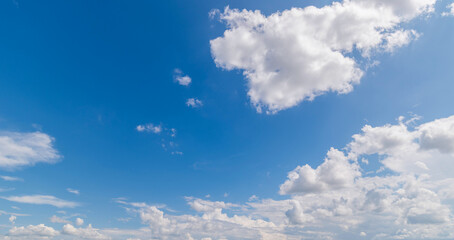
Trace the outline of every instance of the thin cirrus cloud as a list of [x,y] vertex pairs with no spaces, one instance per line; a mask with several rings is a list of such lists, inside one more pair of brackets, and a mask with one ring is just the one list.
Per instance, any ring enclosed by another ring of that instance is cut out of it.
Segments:
[[[344,0],[319,8],[312,6],[304,8],[294,8],[266,16],[258,10],[254,11],[225,8],[224,12],[219,14],[222,21],[226,23],[227,29],[222,36],[210,41],[212,56],[217,66],[226,70],[241,69],[248,83],[248,96],[258,112],[274,113],[295,106],[305,100],[311,101],[317,96],[330,92],[345,94],[353,90],[354,85],[359,84],[364,72],[357,59],[368,62],[376,52],[392,52],[408,44],[420,35],[414,30],[406,28],[402,25],[419,16],[433,12],[436,0],[414,0],[392,1],[366,0]],[[356,49],[362,55],[354,58],[350,54]]]
[[21,203],[31,204],[42,205],[49,205],[54,206],[58,208],[72,208],[76,207],[80,205],[79,203],[65,200],[57,198],[57,197],[49,195],[26,195],[24,196],[18,196],[0,197],[3,199],[14,202]]
[[54,139],[50,136],[41,132],[26,133],[14,132],[4,132],[0,134],[0,168],[6,170],[15,170],[27,166],[32,166],[39,163],[50,163],[48,164],[56,163],[61,158],[57,151],[53,146]]
[[80,191],[75,189],[67,188],[66,190],[70,193],[77,195],[80,195]]
[[21,178],[9,176],[0,176],[1,179],[5,181],[23,181],[23,179]]

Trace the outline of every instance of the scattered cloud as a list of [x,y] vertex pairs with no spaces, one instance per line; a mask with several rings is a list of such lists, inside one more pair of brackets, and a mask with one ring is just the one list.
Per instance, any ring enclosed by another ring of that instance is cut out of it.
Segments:
[[1,198],[10,201],[14,202],[31,204],[44,205],[51,205],[60,208],[73,208],[79,206],[79,203],[64,200],[48,195],[29,195],[27,196],[20,196],[0,197]]
[[56,223],[62,223],[67,224],[72,222],[68,220],[57,216],[55,215],[53,215],[49,220],[51,221],[49,222]]
[[0,176],[0,178],[4,180],[5,181],[23,181],[23,179],[17,177],[5,176]]
[[181,85],[185,86],[189,86],[189,85],[192,81],[192,80],[189,76],[184,74],[180,69],[175,69],[174,72],[174,79]]
[[13,170],[27,166],[32,166],[38,163],[56,163],[60,158],[60,156],[53,146],[54,139],[45,133],[39,132],[30,133],[8,132],[0,133],[0,168],[7,170]]
[[[219,14],[220,18],[228,27],[223,36],[210,41],[212,56],[218,67],[229,70],[241,69],[248,82],[248,96],[258,112],[274,113],[295,106],[302,101],[311,100],[320,95],[330,92],[345,94],[352,91],[354,85],[358,84],[364,73],[360,66],[362,62],[369,62],[373,53],[394,52],[398,48],[406,45],[419,36],[413,29],[405,29],[403,24],[419,16],[433,12],[433,8],[436,0],[404,0],[400,1],[358,0],[344,0],[319,8],[312,6],[281,11],[267,16],[257,10],[253,11],[225,8],[224,12]],[[357,57],[352,56],[355,50],[362,55]]]
[[67,188],[66,190],[70,193],[77,195],[80,195],[80,191],[75,189]]
[[203,102],[199,100],[196,98],[189,98],[188,100],[187,98],[186,105],[189,107],[196,108],[201,107],[203,106]]
[[149,124],[139,125],[136,128],[136,130],[139,132],[149,132],[157,134],[161,133],[163,129],[161,125],[155,125],[151,123],[147,123]]

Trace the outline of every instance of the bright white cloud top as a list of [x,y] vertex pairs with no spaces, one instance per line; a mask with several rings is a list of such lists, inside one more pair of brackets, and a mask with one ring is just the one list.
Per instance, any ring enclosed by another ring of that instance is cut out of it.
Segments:
[[39,163],[56,163],[60,157],[57,151],[53,147],[54,138],[44,133],[38,132],[31,133],[9,132],[4,133],[0,133],[0,168],[8,170],[12,170],[27,166],[32,166]]
[[240,10],[227,8],[220,15],[221,20],[225,22],[228,28],[222,36],[210,41],[212,54],[217,66],[228,70],[242,69],[248,83],[248,96],[259,112],[265,109],[269,114],[292,107],[305,100],[313,100],[316,96],[329,92],[343,94],[352,91],[354,85],[359,83],[364,73],[360,66],[359,56],[353,58],[352,50],[358,50],[366,61],[376,52],[391,52],[398,48],[406,45],[419,35],[413,30],[405,28],[401,25],[421,15],[432,12],[436,0],[409,0],[395,1],[363,0],[345,0],[320,8],[312,7],[294,8],[266,16],[259,11]]

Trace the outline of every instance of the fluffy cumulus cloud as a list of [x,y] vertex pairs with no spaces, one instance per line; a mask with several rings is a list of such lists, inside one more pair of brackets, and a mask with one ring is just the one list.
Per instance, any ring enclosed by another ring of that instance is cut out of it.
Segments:
[[89,225],[85,228],[77,228],[70,224],[67,224],[63,226],[62,233],[63,234],[76,237],[78,239],[87,239],[102,240],[111,239],[111,238],[99,232],[99,229],[94,228],[90,225]]
[[12,170],[27,166],[32,166],[38,163],[56,163],[60,157],[57,151],[53,147],[54,139],[45,133],[39,132],[28,133],[10,132],[0,133],[0,168],[8,170]]
[[41,205],[49,205],[54,206],[58,208],[73,208],[79,206],[79,203],[74,202],[61,199],[58,198],[54,196],[48,195],[26,195],[24,196],[18,196],[0,197],[3,199],[14,202]]
[[[259,112],[263,110],[272,113],[292,107],[305,100],[313,100],[316,96],[329,92],[343,94],[352,91],[354,85],[359,83],[364,74],[360,60],[369,61],[372,54],[379,52],[392,52],[396,49],[406,45],[418,36],[417,32],[411,29],[406,29],[402,25],[418,16],[432,12],[436,0],[404,0],[400,1],[378,0],[345,0],[320,8],[314,7],[294,8],[266,16],[259,11],[240,10],[227,8],[220,14],[220,18],[228,27],[223,36],[210,41],[212,54],[217,66],[228,70],[241,69],[248,82],[248,96]],[[353,57],[353,50],[359,51],[361,56]]]
[[29,225],[25,227],[24,226],[20,227],[13,227],[13,228],[9,230],[7,239],[48,239],[59,235],[59,232],[51,227],[45,226],[44,224],[40,224],[38,225]]
[[[136,217],[146,226],[139,229],[96,229],[89,225],[85,227],[76,227],[65,220],[54,216],[51,221],[57,223],[66,223],[60,232],[44,225],[21,227],[12,227],[6,238],[31,239],[47,238],[108,239],[154,239],[261,239],[265,240],[296,239],[454,239],[454,220],[452,212],[454,199],[454,116],[419,124],[400,118],[396,123],[379,126],[365,125],[343,149],[330,148],[321,164],[317,166],[302,165],[289,172],[287,180],[280,185],[279,193],[283,196],[278,200],[252,197],[244,203],[232,203],[221,201],[213,201],[192,197],[185,198],[193,213],[179,214],[163,205],[130,202],[125,199],[115,199],[131,217]],[[44,202],[38,198],[23,197],[7,199],[20,202],[48,204],[49,197]],[[82,221],[76,220],[76,225],[83,225]]]

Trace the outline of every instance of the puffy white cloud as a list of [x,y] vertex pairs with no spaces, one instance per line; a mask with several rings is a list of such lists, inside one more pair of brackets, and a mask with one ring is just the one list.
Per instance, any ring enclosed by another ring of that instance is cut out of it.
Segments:
[[448,5],[447,6],[448,12],[443,12],[442,15],[445,16],[454,16],[454,2]]
[[192,80],[188,75],[184,75],[182,71],[179,69],[175,69],[174,72],[174,77],[175,79],[180,85],[187,86],[192,82]]
[[21,226],[23,227],[14,227],[9,230],[8,236],[15,237],[22,237],[26,239],[45,239],[54,237],[59,235],[59,232],[54,229],[51,227],[45,226],[44,224],[40,224],[38,225],[28,225],[27,227]]
[[79,195],[80,193],[80,191],[75,189],[67,188],[66,190],[70,193],[72,193],[76,195]]
[[80,226],[84,224],[84,220],[80,218],[76,218],[76,221],[75,222],[77,226]]
[[147,123],[149,124],[139,125],[136,128],[136,130],[139,132],[151,132],[156,134],[161,133],[163,129],[161,125],[155,125],[151,123]]
[[6,200],[14,202],[31,204],[46,205],[51,205],[60,208],[66,208],[64,207],[73,208],[79,206],[79,204],[78,203],[60,199],[56,197],[48,195],[30,195],[26,196],[18,196],[0,197]]
[[452,117],[436,120],[422,125],[418,127],[418,132],[420,135],[419,139],[420,143],[420,147],[424,149],[435,149],[443,153],[454,153],[454,116],[450,116]]
[[298,167],[288,174],[289,179],[281,186],[280,191],[281,194],[306,193],[315,193],[333,189],[338,189],[351,186],[354,184],[354,179],[360,176],[359,167],[356,163],[349,161],[342,151],[331,148],[328,153],[324,163],[316,169],[311,168],[309,165]]
[[64,234],[74,236],[80,239],[98,239],[102,240],[107,239],[111,239],[110,237],[103,234],[99,232],[99,229],[93,228],[90,223],[87,228],[77,228],[70,224],[65,224],[67,225],[64,225],[61,232]]
[[357,61],[352,55],[353,50],[358,50],[366,60],[375,52],[385,51],[390,52],[407,44],[419,35],[413,30],[402,28],[401,23],[406,22],[422,14],[432,12],[435,0],[406,0],[400,1],[378,0],[344,0],[319,8],[311,6],[304,8],[294,8],[266,16],[259,11],[254,11],[231,9],[227,7],[220,17],[228,27],[223,36],[210,41],[212,54],[217,66],[229,70],[241,68],[248,82],[248,96],[259,112],[264,108],[267,112],[272,113],[292,107],[305,100],[313,100],[316,96],[329,92],[344,94],[353,90],[353,86],[359,83],[364,73]]
[[55,149],[54,149],[52,144],[55,139],[44,133],[38,132],[30,133],[8,132],[4,132],[0,134],[0,168],[11,170],[27,166],[32,166],[38,163],[56,163],[60,157]]
[[187,98],[186,105],[189,107],[196,108],[201,107],[203,106],[203,102],[200,100],[196,98],[189,98],[188,100]]

